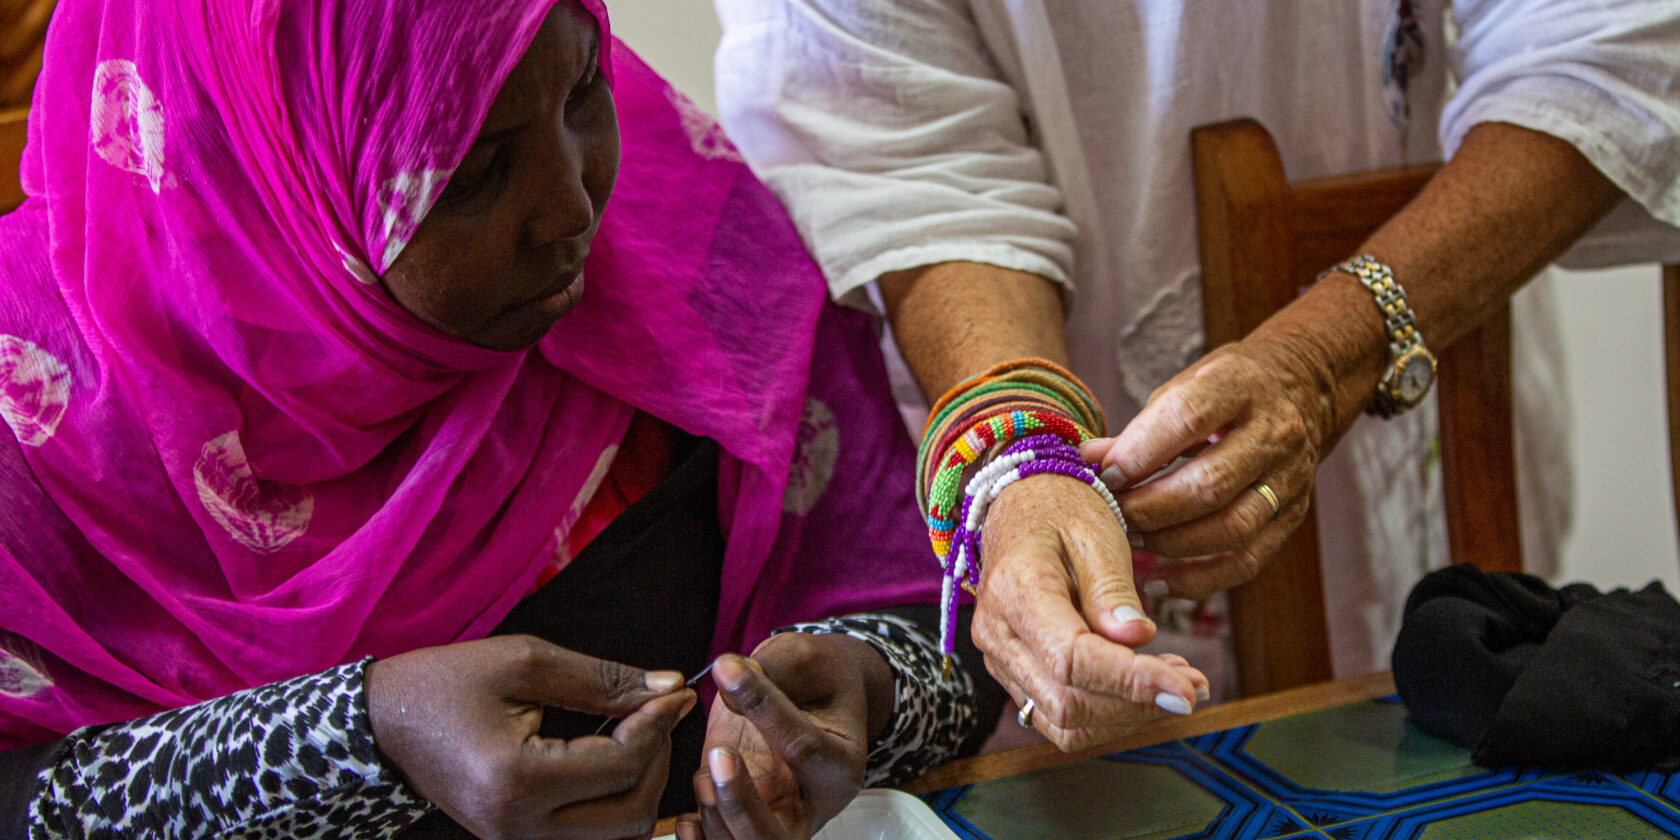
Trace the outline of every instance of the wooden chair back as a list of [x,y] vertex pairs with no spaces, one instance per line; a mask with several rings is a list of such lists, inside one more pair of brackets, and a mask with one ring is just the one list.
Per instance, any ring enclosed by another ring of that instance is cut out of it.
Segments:
[[[1209,348],[1240,339],[1313,281],[1317,272],[1352,255],[1362,242],[1420,191],[1439,165],[1411,166],[1318,179],[1287,181],[1275,142],[1259,123],[1247,119],[1194,129],[1192,143],[1205,328]],[[1510,326],[1508,307],[1477,331],[1438,353],[1443,479],[1452,557],[1474,559],[1485,571],[1521,570],[1511,423]],[[1332,673],[1315,515],[1310,513],[1302,526],[1254,580],[1229,594],[1239,693],[1247,696],[1330,679]]]
[[19,108],[0,112],[0,213],[9,212],[22,202],[24,197],[19,179],[19,166],[24,146],[27,109]]

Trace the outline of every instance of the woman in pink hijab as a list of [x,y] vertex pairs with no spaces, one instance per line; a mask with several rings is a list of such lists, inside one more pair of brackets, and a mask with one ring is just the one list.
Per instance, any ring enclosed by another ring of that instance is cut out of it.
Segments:
[[[28,198],[0,227],[0,464],[0,836],[371,836],[470,832],[487,837],[623,837],[647,834],[656,815],[699,809],[680,825],[685,837],[807,836],[869,782],[907,776],[953,753],[1000,698],[975,699],[976,653],[942,681],[931,628],[939,586],[911,500],[911,458],[867,323],[833,308],[786,218],[710,121],[610,37],[599,2],[448,3],[431,0],[62,0],[52,23],[21,173]],[[704,726],[681,677],[710,662],[721,697]]]

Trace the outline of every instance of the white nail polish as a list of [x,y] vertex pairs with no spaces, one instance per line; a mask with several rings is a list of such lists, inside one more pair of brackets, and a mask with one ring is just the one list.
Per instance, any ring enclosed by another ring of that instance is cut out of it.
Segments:
[[1156,579],[1147,581],[1143,584],[1142,591],[1147,595],[1154,598],[1166,597],[1170,591],[1169,585],[1163,580]]
[[1127,534],[1127,541],[1130,547],[1136,550],[1141,550],[1144,546],[1144,538],[1140,533],[1130,530]]
[[1195,696],[1196,702],[1203,702],[1209,700],[1211,695],[1209,688],[1205,686],[1196,688]]
[[1123,605],[1115,608],[1112,612],[1113,616],[1122,624],[1135,621],[1141,621],[1147,624],[1152,624],[1148,618],[1139,610],[1129,605]]
[[1165,692],[1156,695],[1155,704],[1164,711],[1177,715],[1189,715],[1192,711],[1191,705],[1178,696]]
[[1125,484],[1126,478],[1116,465],[1110,465],[1102,470],[1099,477],[1110,490],[1117,490]]

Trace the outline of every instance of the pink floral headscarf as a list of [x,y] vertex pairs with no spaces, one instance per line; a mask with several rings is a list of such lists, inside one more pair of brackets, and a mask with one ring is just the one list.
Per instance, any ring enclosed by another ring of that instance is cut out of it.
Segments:
[[482,636],[500,620],[556,555],[638,409],[721,443],[720,504],[728,545],[714,649],[741,648],[784,621],[936,596],[911,498],[910,448],[893,408],[869,324],[826,303],[823,283],[782,212],[708,118],[607,34],[605,10],[595,1],[621,124],[623,157],[617,186],[590,255],[584,301],[533,349],[508,353],[477,348],[433,331],[394,303],[378,283],[444,186],[553,0],[478,4],[415,0],[62,0],[51,28],[22,171],[28,201],[0,225],[0,414],[16,439],[0,442],[0,747],[41,739],[84,724],[129,718],[355,659]]

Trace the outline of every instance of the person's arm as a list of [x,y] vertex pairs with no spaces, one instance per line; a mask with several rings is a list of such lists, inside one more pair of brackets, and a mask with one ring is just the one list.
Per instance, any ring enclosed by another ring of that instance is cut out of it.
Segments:
[[363,693],[363,663],[356,663],[132,721],[78,730],[56,744],[38,776],[26,818],[29,838],[259,836],[276,829],[298,834],[329,830],[347,837],[387,837],[407,826],[432,807],[383,766],[373,744]]
[[[435,806],[482,836],[532,834],[570,824],[583,836],[629,837],[652,830],[668,767],[670,731],[697,699],[675,672],[649,672],[584,656],[529,637],[499,636],[354,663],[131,721],[77,730],[58,743],[46,761],[28,805],[27,836],[33,840],[57,838],[333,836],[371,838],[394,836]],[[610,732],[563,742],[538,737],[545,705],[622,718]]]
[[[1334,272],[1237,344],[1218,349],[1158,390],[1144,410],[1117,438],[1086,450],[1104,449],[1100,462],[1134,478],[1148,475],[1222,431],[1224,437],[1169,474],[1120,494],[1123,509],[1152,552],[1199,559],[1160,566],[1156,573],[1176,595],[1198,598],[1249,579],[1304,516],[1317,463],[1364,410],[1389,359],[1386,329],[1370,292],[1353,276]],[[1612,208],[1624,194],[1579,151],[1559,139],[1523,127],[1487,122],[1470,130],[1458,152],[1414,201],[1376,232],[1360,249],[1391,266],[1418,318],[1419,333],[1436,352],[1466,333]],[[1268,501],[1247,489],[1262,480],[1278,495],[1283,512],[1274,521]]]
[[[1063,199],[1028,129],[1023,96],[1006,80],[965,0],[921,0],[911,3],[821,0],[719,0],[725,32],[719,55],[718,99],[722,124],[759,175],[786,205],[839,301],[866,307],[875,281],[902,354],[930,402],[952,385],[1004,360],[1028,356],[1066,360],[1061,297],[1069,280],[1075,227],[1060,211]],[[994,673],[1017,702],[1035,701],[1034,726],[1068,750],[1122,734],[1154,714],[1159,700],[1180,711],[1194,703],[1199,672],[1132,651],[1155,635],[1132,587],[1130,553],[1118,524],[1091,489],[1059,477],[1041,476],[1019,481],[1003,493],[987,519],[983,569],[973,632]]]
[[1066,367],[1068,352],[1064,327],[1061,288],[1045,277],[975,262],[947,262],[884,274],[878,280],[885,311],[899,351],[930,402],[959,382],[1000,362],[1023,357],[1044,358]]
[[[1680,106],[1672,82],[1680,73],[1680,6],[1634,0],[1466,0],[1452,4],[1459,34],[1450,54],[1460,86],[1443,111],[1439,133],[1451,159],[1419,196],[1362,247],[1392,267],[1419,319],[1419,333],[1436,352],[1464,334],[1625,197],[1632,200],[1649,228],[1669,227],[1667,237],[1636,236],[1644,242],[1680,243]],[[1163,389],[1111,448],[1098,444],[1087,450],[1135,480],[1176,454],[1200,449],[1210,428],[1226,434],[1157,487],[1127,492],[1122,506],[1141,521],[1147,546],[1166,554],[1217,555],[1212,560],[1160,568],[1173,591],[1193,596],[1248,579],[1304,515],[1314,467],[1364,407],[1387,359],[1379,316],[1362,286],[1345,274],[1330,277],[1241,342],[1219,349]],[[1246,489],[1258,480],[1276,492],[1283,508],[1274,523],[1266,500]],[[1598,248],[1632,257],[1626,247]]]

